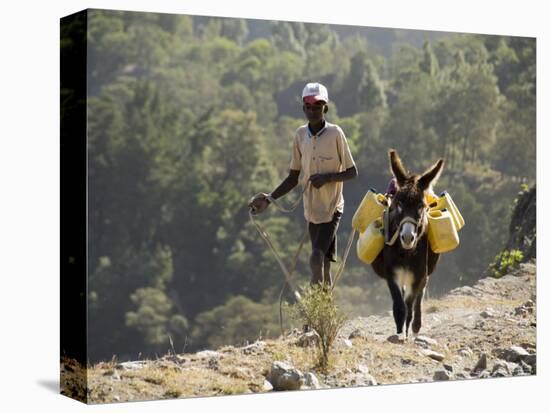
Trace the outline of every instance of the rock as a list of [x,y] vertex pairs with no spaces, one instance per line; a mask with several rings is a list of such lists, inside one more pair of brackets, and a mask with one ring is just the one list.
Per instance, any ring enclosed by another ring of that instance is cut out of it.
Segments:
[[415,344],[419,344],[420,345],[424,344],[428,346],[434,346],[438,345],[438,342],[435,340],[431,338],[424,336],[417,336],[415,339]]
[[529,314],[533,314],[535,312],[535,308],[534,303],[530,300],[528,300],[528,301],[520,306],[515,308],[513,314],[517,316],[525,316]]
[[530,313],[529,312],[525,307],[521,306],[514,309],[514,315],[517,316],[525,316]]
[[499,369],[491,373],[490,377],[506,377],[510,374],[503,369]]
[[512,375],[514,376],[518,376],[525,375],[526,373],[521,365],[517,365],[512,371]]
[[430,350],[424,350],[423,349],[422,354],[433,359],[437,361],[441,361],[444,360],[445,356],[443,354]]
[[113,398],[114,401],[119,402],[121,400],[120,396],[116,395],[114,395]]
[[455,374],[455,378],[458,379],[468,379],[472,377],[466,372],[459,372]]
[[376,380],[373,375],[367,374],[365,377],[366,386],[367,385],[378,385],[377,381]]
[[494,318],[496,315],[493,309],[490,308],[480,313],[480,316],[484,318]]
[[353,372],[357,373],[366,374],[364,375],[369,374],[369,367],[363,364],[360,364],[355,367],[354,366]]
[[416,362],[414,360],[406,358],[402,358],[401,361],[402,365],[408,366],[409,365],[416,365]]
[[390,336],[386,339],[391,343],[396,344],[404,343],[404,339],[402,336],[395,334]]
[[458,353],[462,356],[468,357],[473,356],[474,353],[473,352],[471,348],[467,347],[462,347],[464,348],[459,349]]
[[352,342],[348,339],[344,339],[343,341],[342,339],[342,344],[344,348],[352,348],[353,346]]
[[127,362],[119,363],[116,367],[117,369],[126,370],[137,370],[141,369],[146,366],[146,362],[144,361],[129,361],[131,362]]
[[439,370],[435,372],[433,378],[434,381],[447,381],[451,379],[451,374],[449,371],[445,370]]
[[222,356],[219,352],[214,351],[210,350],[205,350],[195,353],[195,357],[199,359],[212,358],[218,358]]
[[304,383],[304,374],[289,364],[275,360],[272,365],[269,377],[267,378],[275,390],[299,390]]
[[536,353],[534,354],[530,354],[524,357],[522,360],[523,361],[533,369],[533,374],[536,367]]
[[473,371],[474,373],[483,371],[484,370],[487,368],[487,355],[484,353],[482,353],[478,361],[473,369]]
[[368,374],[363,375],[357,374],[349,383],[353,386],[371,386],[376,385],[378,384],[376,380],[372,375]]
[[257,341],[253,343],[242,348],[243,353],[247,355],[263,353],[265,348],[266,343],[263,341]]
[[304,385],[311,389],[321,389],[322,387],[317,377],[312,373],[306,373],[304,381],[305,381]]
[[491,377],[503,377],[510,376],[512,371],[518,365],[514,365],[516,364],[511,365],[505,361],[499,360],[498,359],[493,366],[491,373]]
[[451,295],[455,295],[462,296],[460,295],[467,296],[476,296],[481,294],[473,288],[469,286],[462,286],[464,287],[459,287],[452,290],[447,294]]
[[453,373],[454,369],[455,368],[451,365],[447,364],[443,364],[444,369],[450,372],[451,373]]
[[491,373],[487,370],[484,370],[476,377],[481,378],[487,378],[491,377]]
[[523,305],[524,307],[531,308],[535,307],[535,305],[534,301],[530,299],[531,300],[526,301]]
[[475,324],[474,329],[484,329],[486,325],[485,321],[479,321]]
[[351,339],[359,338],[366,339],[367,337],[367,333],[364,331],[358,328],[356,328],[349,334],[348,338]]
[[319,342],[320,338],[316,331],[310,331],[303,334],[299,337],[295,343],[297,346],[302,347],[311,347],[316,346]]
[[523,360],[520,363],[520,365],[524,373],[528,374],[532,374],[533,368],[527,363]]
[[273,390],[273,386],[272,385],[268,380],[264,380],[264,382],[261,389],[262,392],[268,392]]
[[529,354],[524,348],[517,346],[512,346],[507,349],[503,351],[502,352],[502,353],[504,360],[512,362],[518,362],[526,358]]

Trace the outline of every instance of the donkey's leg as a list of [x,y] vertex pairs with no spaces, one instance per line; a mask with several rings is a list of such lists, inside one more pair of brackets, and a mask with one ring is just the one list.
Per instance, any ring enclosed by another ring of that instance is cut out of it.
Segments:
[[427,276],[416,288],[414,292],[416,297],[414,304],[414,317],[412,327],[413,334],[417,335],[420,330],[422,323],[422,303],[427,283]]
[[415,296],[414,291],[410,291],[409,293],[408,291],[405,300],[406,305],[407,309],[406,326],[406,337],[408,337],[409,333],[409,328],[413,317],[413,313],[415,301]]
[[394,279],[391,276],[387,281],[388,285],[391,295],[393,303],[393,313],[394,319],[396,326],[398,335],[402,335],[403,331],[403,327],[407,316],[407,310],[400,287],[399,287]]

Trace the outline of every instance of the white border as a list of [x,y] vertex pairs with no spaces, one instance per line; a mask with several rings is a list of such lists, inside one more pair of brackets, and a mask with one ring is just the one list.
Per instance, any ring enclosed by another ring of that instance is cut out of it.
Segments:
[[[548,120],[541,115],[548,110],[548,43],[548,26],[543,1],[419,1],[365,2],[346,0],[289,1],[283,0],[269,2],[192,0],[184,1],[152,0],[98,1],[63,0],[54,3],[22,1],[3,4],[0,20],[2,61],[0,66],[2,86],[0,97],[1,112],[0,187],[3,193],[0,205],[1,278],[0,297],[2,328],[0,343],[3,360],[1,367],[2,411],[84,411],[84,405],[60,396],[53,389],[58,378],[59,332],[59,139],[58,135],[59,47],[59,18],[85,8],[111,8],[131,10],[347,24],[369,26],[517,35],[537,37],[539,67],[537,74],[538,87],[538,210],[542,211],[546,201],[547,168],[543,164],[548,145],[541,138],[548,129]],[[547,264],[543,252],[545,224],[538,219],[539,260],[538,269],[538,328],[539,372],[537,377],[444,383],[419,384],[327,391],[166,401],[97,406],[93,408],[103,411],[177,411],[272,412],[305,410],[309,411],[394,410],[432,412],[500,411],[540,411],[549,375],[544,349],[548,349],[547,297],[548,285],[544,275]]]

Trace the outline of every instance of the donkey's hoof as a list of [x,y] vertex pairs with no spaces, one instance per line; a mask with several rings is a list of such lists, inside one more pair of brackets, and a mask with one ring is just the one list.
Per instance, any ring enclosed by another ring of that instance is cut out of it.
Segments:
[[397,344],[404,343],[404,335],[402,334],[395,334],[388,337],[387,340],[388,341],[392,343]]

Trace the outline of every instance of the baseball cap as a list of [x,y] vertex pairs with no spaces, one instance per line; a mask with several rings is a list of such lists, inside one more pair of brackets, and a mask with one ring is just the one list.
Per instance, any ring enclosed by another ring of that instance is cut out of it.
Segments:
[[302,98],[304,102],[309,103],[314,103],[320,101],[328,102],[328,92],[325,86],[319,83],[308,83],[304,88],[302,94]]

